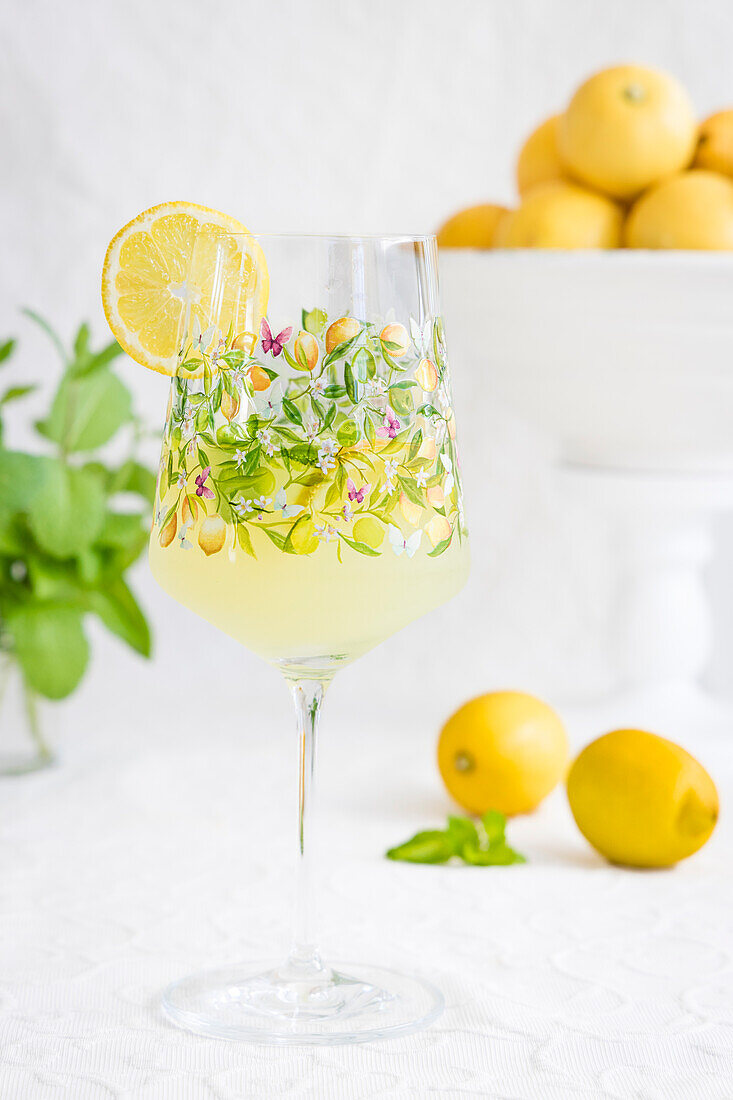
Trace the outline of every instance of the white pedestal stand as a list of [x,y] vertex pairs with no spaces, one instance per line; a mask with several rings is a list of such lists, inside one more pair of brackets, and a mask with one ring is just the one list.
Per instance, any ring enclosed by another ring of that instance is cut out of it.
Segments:
[[703,572],[713,553],[713,522],[718,513],[733,509],[733,474],[658,474],[606,469],[602,467],[563,465],[559,471],[561,487],[583,507],[599,510],[610,519],[611,536],[618,565],[618,600],[613,614],[612,659],[617,675],[618,691],[606,709],[612,724],[650,725],[665,723],[665,730],[691,733],[692,725],[733,725],[731,709],[709,698],[698,683],[712,650],[712,623]]

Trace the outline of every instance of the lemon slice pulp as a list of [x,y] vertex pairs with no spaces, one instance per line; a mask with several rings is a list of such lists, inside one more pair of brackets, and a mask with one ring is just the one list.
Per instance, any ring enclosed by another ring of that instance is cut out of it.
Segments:
[[[270,284],[263,251],[243,224],[226,214],[189,202],[168,202],[143,211],[116,234],[106,251],[102,279],[102,300],[108,323],[119,344],[136,362],[166,375],[175,375],[180,351],[203,335],[210,346],[231,331],[242,338],[239,346],[254,345],[267,305]],[[189,378],[196,372],[185,371]]]

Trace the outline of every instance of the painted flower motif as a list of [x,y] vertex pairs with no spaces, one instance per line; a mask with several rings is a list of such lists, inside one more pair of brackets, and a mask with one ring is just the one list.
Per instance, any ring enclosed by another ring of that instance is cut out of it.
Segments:
[[342,512],[343,514],[343,519],[348,523],[352,521],[354,516],[354,512],[350,502],[346,502],[343,506]]
[[263,318],[261,324],[261,342],[264,353],[272,352],[273,357],[278,357],[282,352],[284,347],[289,341],[293,331],[293,326],[288,326],[274,337],[267,320]]
[[237,449],[234,456],[237,467],[241,469],[245,463],[248,456],[246,451],[241,449]]
[[188,443],[186,447],[186,456],[190,458],[195,457],[198,444],[198,434],[194,434],[191,439]]
[[311,417],[306,420],[304,424],[304,432],[309,442],[313,442],[318,434],[319,427],[318,422]]
[[185,488],[187,481],[187,473],[185,469],[186,468],[182,468],[177,476],[176,483],[179,488]]
[[233,506],[238,513],[243,516],[253,511],[253,503],[252,499],[244,499],[241,495],[233,502]]
[[263,511],[271,502],[272,498],[262,495],[251,501],[254,508],[258,510],[258,519],[263,519]]
[[436,447],[440,447],[446,439],[447,433],[447,422],[443,419],[438,419],[435,423],[435,441]]
[[188,410],[181,425],[181,430],[182,438],[188,440],[192,439],[195,434],[195,415]]
[[386,384],[382,378],[375,378],[365,383],[365,391],[368,396],[375,398],[385,397],[387,393],[387,389]]
[[224,354],[226,350],[226,345],[224,339],[220,339],[217,346],[210,354],[210,361],[212,368],[216,367],[220,356]]
[[213,499],[215,495],[212,489],[205,485],[205,483],[210,473],[211,467],[207,466],[195,479],[196,489],[196,495],[208,499]]
[[400,422],[391,408],[387,406],[382,427],[378,428],[376,433],[379,437],[394,439],[400,430],[401,426]]
[[183,524],[178,533],[179,547],[185,550],[192,549],[193,545],[187,538],[187,533],[192,521],[190,520]]
[[317,464],[325,476],[331,469],[335,468],[336,462],[334,457],[338,447],[337,441],[331,439],[325,439],[322,442],[317,455]]
[[325,389],[325,385],[323,380],[319,378],[314,380],[311,385],[311,391],[314,396],[318,396],[322,395]]
[[256,434],[256,438],[263,448],[268,456],[272,456],[275,452],[276,446],[269,429],[259,429]]
[[282,512],[284,518],[289,518],[298,514],[303,510],[303,505],[288,505],[285,489],[281,488],[276,495],[273,501],[273,510]]
[[337,533],[334,527],[329,524],[324,523],[315,525],[315,531],[319,541],[327,543],[336,537]]
[[385,463],[384,467],[385,483],[381,490],[391,496],[395,489],[394,479],[396,478],[399,466],[398,460],[388,459]]
[[415,478],[417,484],[419,488],[425,488],[427,481],[427,474],[426,470],[422,469],[416,473]]
[[155,526],[160,527],[162,524],[166,514],[166,511],[162,505],[156,510],[155,516]]

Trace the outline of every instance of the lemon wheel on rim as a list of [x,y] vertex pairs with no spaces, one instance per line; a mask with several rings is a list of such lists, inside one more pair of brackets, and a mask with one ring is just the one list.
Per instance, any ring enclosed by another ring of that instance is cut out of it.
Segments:
[[[209,340],[225,336],[230,330],[254,347],[262,318],[266,311],[269,292],[269,276],[263,251],[244,225],[230,216],[197,204],[182,201],[163,203],[142,212],[115,235],[106,252],[102,276],[102,298],[107,321],[116,339],[131,358],[150,369],[166,375],[175,375],[183,341],[210,332]],[[188,378],[197,374],[186,371]]]

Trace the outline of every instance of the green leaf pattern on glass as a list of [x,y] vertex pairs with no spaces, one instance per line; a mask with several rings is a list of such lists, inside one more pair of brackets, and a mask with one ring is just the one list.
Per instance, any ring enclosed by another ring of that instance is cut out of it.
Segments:
[[[179,527],[192,510],[184,504],[194,492],[200,518],[218,513],[233,530],[221,547],[256,558],[270,543],[286,554],[334,553],[342,563],[341,547],[366,558],[395,553],[406,561],[440,555],[466,535],[448,367],[439,317],[406,327],[390,320],[390,339],[379,338],[385,326],[357,319],[359,331],[332,347],[327,334],[333,321],[321,308],[302,309],[300,338],[294,328],[281,353],[265,353],[260,342],[247,354],[215,336],[210,345],[184,346],[172,386],[158,481],[155,518],[162,545],[171,552],[193,548],[183,540],[166,537],[174,513]],[[370,538],[360,537],[359,523],[369,520]],[[191,379],[188,369],[193,362],[202,378]],[[426,370],[426,346],[434,358]],[[307,361],[303,341],[310,341]]]

